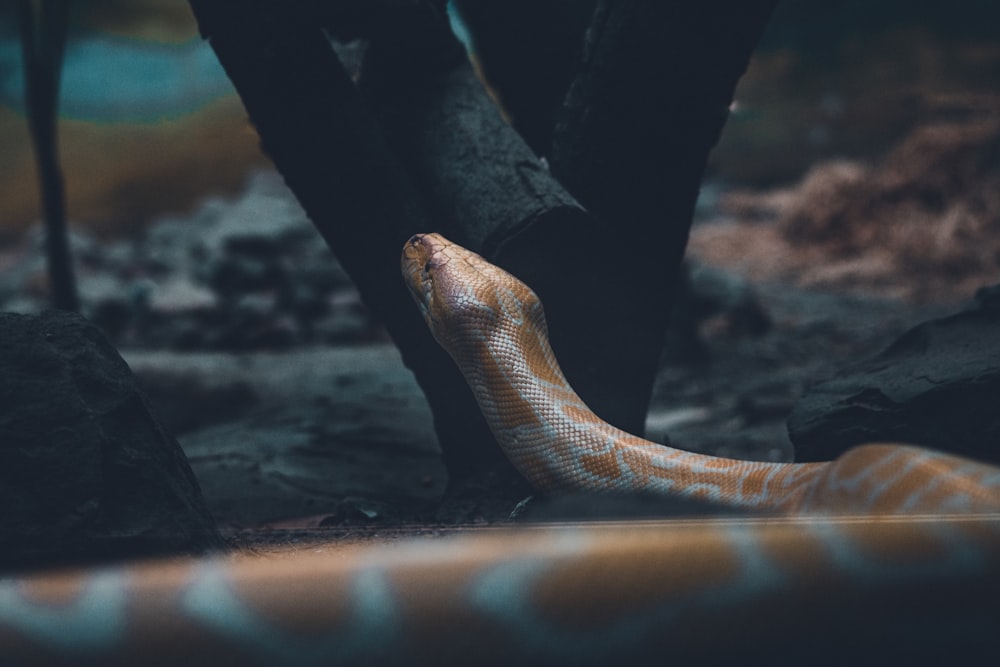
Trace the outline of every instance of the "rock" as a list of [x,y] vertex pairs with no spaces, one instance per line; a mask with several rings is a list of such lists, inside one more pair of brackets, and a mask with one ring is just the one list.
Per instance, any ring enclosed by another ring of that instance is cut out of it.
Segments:
[[79,297],[86,317],[113,338],[121,336],[131,322],[133,313],[126,286],[123,282],[108,272],[96,272],[79,276],[77,283]]
[[[358,302],[358,295],[346,273],[275,171],[262,171],[250,177],[245,191],[234,199],[208,198],[186,218],[168,217],[157,221],[134,238],[103,242],[76,232],[72,237],[83,314],[102,329],[118,347],[164,347],[178,349],[215,349],[232,345],[233,349],[276,348],[300,343],[357,342],[370,339],[377,326],[363,307],[337,308],[335,301],[346,291]],[[44,248],[44,231],[39,225],[16,249],[0,254],[0,269],[6,279],[0,283],[0,310],[35,314],[47,306],[49,295]]]
[[16,296],[3,300],[0,306],[0,311],[30,314],[38,314],[48,307],[44,300],[30,296]]
[[372,337],[374,330],[372,319],[363,305],[356,291],[352,289],[341,289],[333,292],[329,297],[328,308],[325,315],[314,322],[314,329],[322,341],[333,344],[340,343],[347,343]]
[[796,450],[796,461],[830,460],[852,446],[868,442],[908,442],[992,462],[1000,462],[1000,315],[1000,307],[970,310],[915,326],[879,355],[810,388],[793,410],[788,420],[788,431]]
[[266,256],[256,256],[252,254],[230,253],[213,259],[207,264],[205,281],[217,292],[225,298],[235,298],[240,294],[247,291],[275,289],[283,287],[288,279],[288,270],[280,255]]
[[167,316],[175,315],[179,313],[209,311],[218,307],[219,301],[215,293],[207,288],[199,285],[186,277],[176,277],[162,283],[151,285],[147,296],[149,309],[156,313]]
[[156,422],[126,363],[97,328],[75,314],[51,311],[38,315],[0,314],[0,505],[5,509],[0,516],[0,568],[9,569],[183,551],[202,551],[222,544],[196,481],[178,443]]
[[213,208],[212,213],[217,218],[211,226],[202,228],[201,241],[214,253],[235,252],[261,256],[280,255],[291,241],[304,237],[317,238],[318,234],[298,202],[289,192],[276,172],[262,171],[251,175],[243,195],[231,203]]
[[974,296],[974,307],[989,308],[995,308],[1000,307],[1000,284],[995,285],[985,286],[978,289]]

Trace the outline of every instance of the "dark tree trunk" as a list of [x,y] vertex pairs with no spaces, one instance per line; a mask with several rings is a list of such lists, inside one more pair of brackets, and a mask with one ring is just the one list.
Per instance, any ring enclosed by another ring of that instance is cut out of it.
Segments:
[[567,96],[562,117],[557,126],[552,161],[552,172],[588,209],[630,240],[635,261],[658,266],[659,277],[648,287],[672,296],[676,273],[685,249],[693,212],[708,155],[721,133],[738,79],[742,75],[777,0],[600,0],[587,35],[582,66]]
[[[452,479],[489,469],[507,471],[460,376],[429,336],[398,276],[398,255],[409,234],[437,230],[515,273],[533,287],[545,303],[553,346],[571,383],[598,414],[622,428],[641,434],[663,338],[669,296],[705,159],[720,130],[731,93],[764,18],[747,31],[740,47],[718,43],[733,21],[684,9],[705,23],[678,25],[654,3],[621,3],[638,13],[620,15],[606,8],[596,14],[588,59],[569,99],[570,112],[557,137],[556,154],[566,184],[592,208],[586,211],[551,174],[492,104],[449,27],[442,0],[421,3],[405,1],[304,3],[295,9],[264,1],[190,0],[202,28],[239,91],[269,155],[352,276],[373,313],[385,323],[428,396]],[[360,31],[370,39],[357,91],[317,24],[322,20],[339,35]],[[652,26],[635,27],[631,22],[655,19],[667,37],[656,37]],[[699,42],[693,30],[709,30],[716,52]],[[654,104],[654,109],[614,112],[623,106]],[[338,24],[337,7],[349,7],[355,12]],[[646,73],[615,81],[630,66]],[[682,49],[706,61],[694,68]],[[655,64],[627,60],[638,56],[666,62]],[[626,37],[646,39],[642,45],[622,44]],[[642,130],[652,134],[648,145],[638,139]],[[722,81],[699,80],[726,74]]]
[[532,286],[545,305],[553,347],[570,382],[597,415],[624,429],[642,434],[667,315],[654,291],[648,290],[650,268],[634,262],[629,239],[583,209],[553,177],[516,132],[503,121],[449,29],[442,13],[439,20],[415,29],[413,20],[371,39],[360,85],[389,143],[420,193],[431,222],[429,230],[439,231],[502,266]]
[[417,194],[385,144],[355,86],[334,53],[318,22],[294,9],[270,2],[191,0],[202,34],[208,39],[238,91],[261,138],[262,146],[354,281],[370,310],[387,328],[429,399],[449,472],[455,480],[483,470],[510,470],[491,437],[460,372],[430,336],[400,277],[399,260],[403,244],[414,233],[429,230]]
[[456,5],[473,38],[475,55],[486,78],[499,97],[515,128],[537,155],[550,155],[555,124],[569,85],[578,69],[585,31],[593,13],[596,0],[456,0]]

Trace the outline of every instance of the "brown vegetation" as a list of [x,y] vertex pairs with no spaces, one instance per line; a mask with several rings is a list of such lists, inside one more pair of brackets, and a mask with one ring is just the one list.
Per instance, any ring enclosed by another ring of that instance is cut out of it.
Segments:
[[968,123],[938,123],[918,127],[873,168],[857,162],[833,161],[817,165],[792,189],[762,193],[734,193],[722,203],[723,212],[740,220],[770,219],[776,224],[753,226],[752,236],[747,225],[708,225],[693,233],[692,252],[709,262],[724,261],[727,254],[744,269],[765,278],[793,274],[803,283],[862,289],[927,301],[966,296],[978,285],[996,281],[1000,275],[1000,123],[993,119]]
[[[69,215],[74,224],[106,237],[134,233],[161,214],[190,212],[207,192],[232,193],[240,191],[250,170],[267,162],[258,147],[258,139],[237,96],[229,95],[193,113],[149,123],[103,123],[66,119],[60,121],[60,139]],[[35,169],[24,121],[10,110],[0,108],[0,135],[6,148],[0,158],[0,167],[7,176],[0,180],[0,243],[12,240],[40,218]]]

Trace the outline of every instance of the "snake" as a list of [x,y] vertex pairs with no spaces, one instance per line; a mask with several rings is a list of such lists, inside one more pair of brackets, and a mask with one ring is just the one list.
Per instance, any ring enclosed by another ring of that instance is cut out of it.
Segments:
[[433,233],[410,238],[403,249],[403,275],[434,335],[462,369],[497,440],[516,468],[541,492],[576,490],[708,499],[735,510],[760,510],[749,516],[459,529],[441,537],[422,536],[380,543],[330,544],[0,575],[0,665],[503,665],[700,663],[877,664],[978,661],[994,647],[1000,589],[1000,468],[906,445],[864,445],[826,463],[758,463],[685,452],[622,432],[602,421],[572,392],[549,347],[541,302],[524,284],[478,255]]
[[414,235],[404,246],[402,261],[404,279],[434,337],[460,367],[498,444],[516,469],[540,492],[588,491],[602,493],[638,493],[684,499],[702,499],[735,510],[770,511],[788,515],[826,513],[877,514],[909,514],[929,512],[987,512],[1000,510],[1000,468],[961,457],[903,444],[869,444],[852,448],[832,461],[813,463],[758,462],[711,456],[651,442],[621,430],[599,418],[570,387],[549,343],[544,310],[539,298],[524,282],[473,252],[435,233]]

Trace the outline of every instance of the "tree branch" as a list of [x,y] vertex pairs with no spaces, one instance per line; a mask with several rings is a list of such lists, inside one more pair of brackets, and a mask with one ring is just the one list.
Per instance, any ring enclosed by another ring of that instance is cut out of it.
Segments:
[[577,71],[583,45],[585,31],[593,13],[596,0],[505,0],[501,2],[484,2],[480,0],[456,0],[455,4],[473,38],[475,54],[489,84],[497,93],[515,128],[537,155],[550,155],[556,119],[570,84]]
[[436,21],[428,13],[425,24],[408,21],[403,28],[372,36],[360,84],[391,148],[415,184],[435,230],[480,253],[532,285],[545,305],[553,347],[571,384],[599,415],[620,427],[641,434],[662,344],[666,313],[659,305],[655,286],[651,287],[648,268],[635,262],[630,238],[618,234],[604,221],[588,213],[557,182],[512,127],[503,122],[441,14]]
[[67,233],[65,190],[59,160],[57,114],[61,69],[68,22],[69,0],[42,0],[39,7],[31,0],[20,0],[18,7],[25,79],[27,113],[35,154],[46,229],[46,249],[53,307],[76,312],[80,307]]
[[553,174],[591,211],[632,239],[639,261],[656,262],[666,274],[670,293],[685,248],[691,220],[708,155],[721,133],[738,79],[742,75],[777,0],[705,0],[700,2],[671,0],[599,0],[587,38],[582,66],[567,95],[563,116],[557,126],[552,161]]
[[510,468],[495,445],[459,371],[431,337],[399,275],[399,256],[404,243],[413,234],[429,228],[417,193],[390,152],[351,79],[335,55],[315,16],[268,0],[190,0],[200,27],[237,89],[260,136],[263,147],[355,283],[373,315],[385,325],[428,398],[448,469],[454,481],[485,469]]

